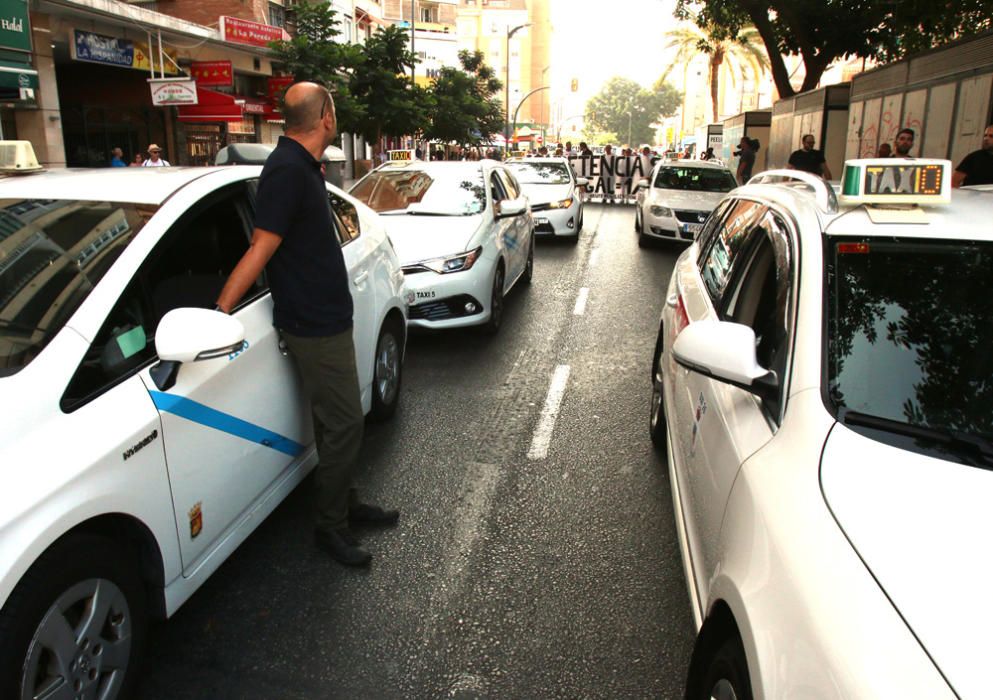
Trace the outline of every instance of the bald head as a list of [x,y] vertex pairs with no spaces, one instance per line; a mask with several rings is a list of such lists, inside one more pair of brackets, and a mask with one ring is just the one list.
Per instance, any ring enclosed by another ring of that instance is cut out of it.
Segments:
[[291,85],[287,90],[284,97],[283,113],[285,120],[285,132],[307,133],[315,130],[319,127],[324,116],[330,113],[333,125],[335,119],[333,101],[327,89],[315,83],[309,82],[302,82]]

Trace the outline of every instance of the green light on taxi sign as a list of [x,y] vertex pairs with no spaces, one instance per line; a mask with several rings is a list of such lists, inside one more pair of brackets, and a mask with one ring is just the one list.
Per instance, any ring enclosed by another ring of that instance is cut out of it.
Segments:
[[948,203],[950,199],[952,163],[946,160],[928,159],[892,158],[888,159],[861,159],[846,162],[839,201],[846,204],[887,204],[923,205]]

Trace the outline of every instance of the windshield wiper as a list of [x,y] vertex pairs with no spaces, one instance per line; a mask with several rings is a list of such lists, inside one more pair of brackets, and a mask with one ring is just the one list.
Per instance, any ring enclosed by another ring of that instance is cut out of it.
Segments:
[[993,442],[984,436],[945,428],[936,428],[911,424],[896,420],[850,410],[842,409],[840,416],[841,422],[847,425],[859,426],[891,433],[931,443],[963,459],[972,466],[993,467]]

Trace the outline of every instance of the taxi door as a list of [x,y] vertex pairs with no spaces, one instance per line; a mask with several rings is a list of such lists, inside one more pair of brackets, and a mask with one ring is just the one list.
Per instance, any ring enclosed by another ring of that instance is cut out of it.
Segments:
[[[513,280],[524,271],[529,253],[530,239],[533,234],[533,218],[526,212],[511,218],[511,236],[514,242],[514,247],[516,270],[514,276],[508,275],[508,280]],[[512,199],[517,199],[524,196],[516,180],[508,170],[500,169],[498,172],[508,197]]]
[[329,189],[328,193],[337,240],[341,244],[349,281],[349,289],[353,302],[353,336],[359,385],[362,392],[362,404],[364,409],[371,405],[371,385],[376,344],[378,336],[375,289],[375,241],[362,234],[358,213],[352,204]]
[[[252,516],[252,510],[289,470],[303,459],[311,440],[310,417],[291,358],[280,352],[278,338],[272,323],[272,301],[261,278],[232,312],[245,328],[245,341],[241,350],[224,357],[181,364],[174,385],[161,391],[146,371],[141,374],[160,417],[185,576],[192,575],[205,558],[235,529]],[[153,318],[159,319],[175,307],[212,308],[223,284],[248,247],[251,216],[245,183],[238,183],[205,196],[171,227],[143,265],[140,274],[149,294]]]
[[[772,437],[780,416],[778,402],[764,402],[751,393],[677,365],[673,372],[673,417],[678,433],[673,436],[674,450],[678,450],[678,477],[698,594],[706,601],[706,592],[720,556],[719,543],[725,508],[734,482],[742,463]],[[787,341],[785,328],[789,293],[791,288],[789,250],[780,225],[758,203],[743,201],[732,207],[704,251],[697,285],[686,285],[686,289],[710,296],[714,305],[686,300],[690,322],[711,318],[750,325],[756,332],[760,364],[770,369],[775,362],[785,363]]]
[[[504,281],[505,292],[520,272],[520,245],[517,220],[523,217],[500,216],[496,218],[493,223],[497,249],[502,253],[506,262],[506,267]],[[507,190],[498,170],[494,169],[490,174],[490,186],[495,211],[499,211],[500,203],[505,200],[514,198]]]

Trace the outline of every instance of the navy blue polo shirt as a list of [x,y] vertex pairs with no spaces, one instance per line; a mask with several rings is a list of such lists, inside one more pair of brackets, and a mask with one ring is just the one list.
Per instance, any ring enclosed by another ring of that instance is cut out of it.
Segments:
[[342,251],[333,226],[328,196],[319,162],[297,141],[281,135],[276,149],[269,156],[262,171],[257,192],[255,226],[281,236],[282,242],[266,266],[274,307],[274,326],[293,335],[312,337],[333,335],[352,328],[353,305]]

